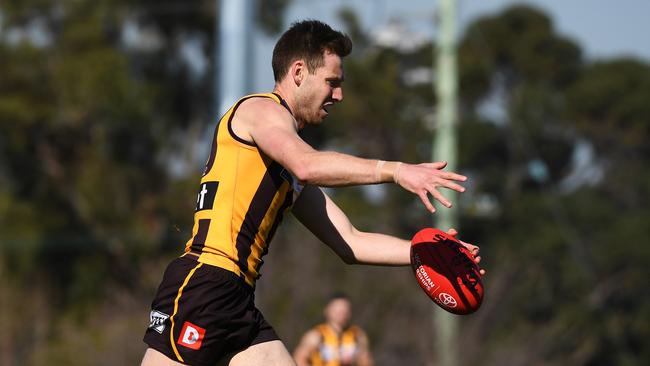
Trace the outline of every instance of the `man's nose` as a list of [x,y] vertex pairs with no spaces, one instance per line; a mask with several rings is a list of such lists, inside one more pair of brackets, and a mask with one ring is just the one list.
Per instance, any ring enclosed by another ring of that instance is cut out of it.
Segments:
[[337,87],[333,89],[332,94],[332,99],[337,102],[339,102],[343,100],[343,91],[341,87]]

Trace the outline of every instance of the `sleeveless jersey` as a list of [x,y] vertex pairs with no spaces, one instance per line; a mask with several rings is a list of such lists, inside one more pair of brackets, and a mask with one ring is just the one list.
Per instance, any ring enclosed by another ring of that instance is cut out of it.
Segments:
[[255,145],[236,136],[231,125],[233,117],[237,109],[244,100],[257,97],[269,98],[289,109],[285,102],[275,93],[249,95],[242,98],[229,109],[221,118],[215,130],[211,152],[201,179],[195,211],[192,236],[185,246],[185,252],[198,253],[198,261],[225,269],[234,273],[242,278],[253,288],[260,275],[260,269],[263,263],[262,257],[267,253],[270,242],[283,216],[293,203],[295,193],[301,190],[292,174],[266,155]]
[[358,349],[358,335],[359,329],[355,326],[351,326],[344,330],[341,334],[337,334],[328,324],[319,324],[316,328],[320,335],[321,339],[318,349],[313,352],[310,356],[310,365],[315,366],[341,366],[341,358],[356,360]]

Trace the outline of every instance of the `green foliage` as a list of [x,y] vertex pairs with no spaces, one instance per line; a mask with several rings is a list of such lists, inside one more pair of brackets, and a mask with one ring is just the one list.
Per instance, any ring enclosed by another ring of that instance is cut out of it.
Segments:
[[[637,281],[642,278],[650,252],[640,239],[647,236],[648,218],[646,194],[650,181],[640,164],[647,164],[647,103],[642,103],[650,89],[647,82],[648,65],[632,60],[603,61],[590,65],[581,61],[579,48],[568,40],[555,34],[550,19],[530,7],[515,7],[494,16],[477,20],[468,29],[460,45],[460,70],[465,114],[469,117],[461,128],[461,166],[470,167],[478,179],[475,193],[499,197],[499,210],[487,222],[475,217],[462,226],[461,232],[468,232],[490,252],[483,257],[491,273],[487,278],[488,296],[497,292],[499,304],[486,334],[490,339],[490,358],[481,357],[482,362],[501,364],[506,362],[564,364],[642,364],[649,356],[638,346],[647,334],[647,327],[632,327],[633,323],[645,318],[649,299],[638,294],[645,285]],[[597,157],[587,164],[603,171],[604,179],[584,181],[584,186],[568,191],[562,191],[562,182],[572,173],[571,154],[579,139],[584,139],[597,149]],[[504,114],[504,120],[486,122],[481,116],[481,103],[490,103]],[[540,162],[547,171],[547,178],[539,180],[530,172],[532,162]],[[510,354],[500,352],[502,342],[515,351]]]
[[[0,143],[2,167],[0,194],[3,199],[2,216],[3,235],[9,244],[1,248],[8,264],[6,268],[24,276],[42,270],[52,276],[53,283],[72,288],[79,277],[74,275],[74,263],[102,259],[97,269],[108,268],[108,262],[128,260],[123,255],[160,240],[160,233],[150,232],[137,237],[129,227],[132,222],[147,218],[156,221],[155,206],[143,207],[143,199],[152,194],[163,194],[165,174],[157,161],[159,143],[153,130],[152,112],[154,100],[146,83],[133,77],[130,71],[129,60],[121,51],[108,30],[117,27],[101,6],[89,7],[82,2],[68,4],[61,16],[52,9],[47,20],[58,25],[52,29],[52,43],[37,47],[27,42],[16,44],[2,43],[2,68],[9,71],[2,74],[0,108]],[[69,301],[66,291],[55,291],[61,296],[54,301]],[[8,11],[8,20],[20,18],[12,13]],[[108,271],[98,270],[100,276]]]
[[602,61],[589,66],[583,72],[580,80],[570,88],[567,103],[568,107],[567,115],[576,123],[576,127],[592,141],[599,150],[608,155],[612,154],[638,151],[647,153],[650,139],[650,124],[647,118],[650,113],[650,105],[647,101],[650,96],[650,66],[638,60],[625,59],[610,61]]

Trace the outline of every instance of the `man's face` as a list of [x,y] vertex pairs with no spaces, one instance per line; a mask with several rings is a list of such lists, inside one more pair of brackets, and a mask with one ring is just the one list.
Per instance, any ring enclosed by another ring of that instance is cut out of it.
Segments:
[[316,69],[314,74],[309,73],[305,68],[305,76],[296,93],[297,109],[295,112],[297,118],[305,123],[318,124],[322,122],[328,115],[328,109],[334,104],[342,101],[343,97],[342,84],[343,78],[342,60],[338,55],[326,51],[324,54],[324,65]]
[[350,320],[351,316],[351,305],[349,300],[342,298],[332,300],[326,307],[325,310],[325,316],[328,322],[335,324],[341,328],[345,328],[348,324]]

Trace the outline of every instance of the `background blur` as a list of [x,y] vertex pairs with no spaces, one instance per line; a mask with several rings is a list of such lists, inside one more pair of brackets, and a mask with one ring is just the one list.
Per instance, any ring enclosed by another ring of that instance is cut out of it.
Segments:
[[[5,0],[0,3],[0,361],[0,365],[138,365],[146,346],[140,341],[148,322],[150,302],[168,261],[180,253],[191,232],[195,193],[219,110],[217,105],[219,0],[139,0]],[[471,178],[459,203],[461,239],[481,245],[487,275],[485,303],[477,313],[460,319],[461,365],[650,365],[650,80],[650,9],[645,1],[548,1],[524,2],[459,0],[458,63],[460,80],[459,171]],[[436,123],[433,78],[436,1],[374,1],[266,0],[253,3],[251,85],[257,91],[272,90],[270,54],[274,41],[293,19],[319,18],[351,34],[356,46],[346,63],[345,99],[322,127],[306,131],[312,145],[388,160],[429,161]],[[305,330],[321,320],[321,306],[332,291],[346,291],[354,301],[356,322],[367,330],[377,365],[431,365],[434,357],[432,312],[439,310],[420,290],[409,268],[348,267],[289,217],[273,241],[257,291],[257,303],[291,350]],[[335,189],[332,194],[359,229],[392,233],[407,238],[432,221],[417,199],[393,186]]]

